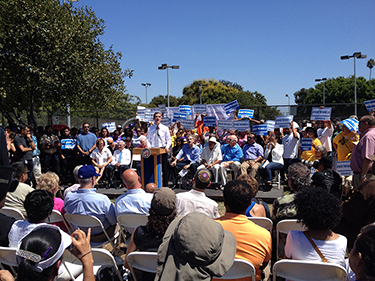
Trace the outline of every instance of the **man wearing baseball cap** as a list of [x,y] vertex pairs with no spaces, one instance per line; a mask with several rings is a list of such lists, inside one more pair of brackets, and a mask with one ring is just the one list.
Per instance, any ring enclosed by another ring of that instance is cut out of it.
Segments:
[[[66,213],[73,214],[89,215],[97,217],[101,221],[109,236],[112,237],[114,233],[116,224],[117,223],[114,206],[106,195],[96,193],[95,184],[96,177],[101,175],[96,172],[94,167],[90,165],[83,165],[78,171],[78,183],[80,184],[80,188],[76,191],[69,192],[65,198],[64,203],[64,208]],[[100,242],[107,239],[99,226],[92,229],[91,240],[93,242]]]

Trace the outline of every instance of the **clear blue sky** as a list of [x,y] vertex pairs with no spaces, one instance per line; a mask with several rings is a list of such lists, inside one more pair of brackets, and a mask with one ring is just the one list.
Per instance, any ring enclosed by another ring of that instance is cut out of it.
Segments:
[[[152,84],[148,89],[148,101],[159,94],[166,95],[167,72],[156,69],[163,63],[180,65],[180,70],[169,70],[170,86],[170,95],[181,96],[183,88],[197,79],[223,79],[238,83],[246,90],[259,92],[266,97],[268,105],[286,105],[288,101],[284,94],[291,95],[301,88],[315,87],[315,78],[332,78],[340,76],[347,77],[354,74],[354,64],[353,59],[341,61],[340,56],[359,51],[367,55],[367,59],[357,60],[357,76],[369,77],[369,70],[366,66],[367,60],[375,57],[375,0],[343,0],[325,1],[321,0],[309,1],[298,0],[282,1],[256,1],[244,0],[240,1],[206,0],[173,1],[149,0],[128,1],[122,0],[79,0],[74,6],[89,5],[95,11],[97,16],[105,20],[105,34],[99,38],[107,48],[112,44],[114,50],[123,53],[121,64],[123,69],[129,68],[134,70],[134,77],[125,81],[129,94],[139,96],[145,102],[145,89],[140,83],[148,82]],[[294,104],[294,96],[290,101]]]

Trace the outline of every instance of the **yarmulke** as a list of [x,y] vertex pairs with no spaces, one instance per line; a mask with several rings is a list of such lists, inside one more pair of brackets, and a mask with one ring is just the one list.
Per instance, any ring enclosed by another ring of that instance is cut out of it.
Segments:
[[197,180],[204,184],[205,184],[209,183],[211,179],[211,175],[209,171],[207,169],[203,169],[199,171],[198,170],[196,177]]

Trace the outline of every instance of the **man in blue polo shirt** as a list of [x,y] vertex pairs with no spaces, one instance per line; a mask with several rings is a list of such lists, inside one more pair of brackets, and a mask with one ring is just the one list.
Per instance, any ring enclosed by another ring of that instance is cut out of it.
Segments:
[[238,139],[236,135],[230,135],[226,137],[226,144],[222,146],[221,150],[223,158],[222,162],[221,162],[219,170],[219,174],[221,175],[222,183],[223,187],[227,182],[227,175],[226,168],[231,168],[233,171],[233,179],[236,179],[239,174],[241,163],[240,164],[241,159],[243,156],[243,152],[241,148],[237,143]]
[[96,142],[97,138],[95,134],[94,134],[88,131],[90,127],[88,123],[84,123],[82,127],[83,129],[83,133],[79,134],[77,137],[77,141],[76,146],[79,152],[78,161],[78,165],[91,165],[92,163],[92,159],[91,161],[90,155],[92,152],[96,147]]
[[247,143],[243,146],[244,159],[243,163],[241,165],[241,174],[247,174],[247,170],[250,166],[251,168],[249,175],[255,178],[259,167],[261,163],[259,162],[263,159],[264,155],[264,154],[262,146],[255,142],[256,140],[256,136],[254,133],[250,133],[247,139]]

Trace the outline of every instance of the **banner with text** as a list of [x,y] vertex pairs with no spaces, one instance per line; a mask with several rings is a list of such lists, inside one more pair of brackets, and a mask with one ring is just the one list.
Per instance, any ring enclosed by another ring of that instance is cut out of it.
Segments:
[[193,120],[183,119],[185,120],[180,120],[180,123],[183,128],[189,130],[193,130],[195,128],[195,124],[194,120]]
[[343,176],[349,176],[353,174],[353,172],[350,166],[350,160],[348,161],[338,161],[336,164],[336,172],[340,173]]
[[101,129],[104,128],[105,128],[110,132],[114,132],[112,131],[116,130],[116,126],[115,122],[108,122],[106,123],[101,123]]
[[289,115],[287,116],[276,116],[276,119],[274,128],[284,128],[291,127],[290,123],[293,121],[293,115]]
[[310,151],[312,147],[312,138],[303,138],[301,142],[301,151]]
[[265,123],[266,126],[267,124],[267,132],[270,131],[272,131],[273,133],[275,126],[275,121],[271,120],[267,120]]
[[228,114],[235,111],[236,110],[240,108],[238,103],[237,100],[235,100],[229,103],[224,105],[224,107],[226,114]]
[[217,126],[217,121],[215,116],[205,116],[203,120],[203,126],[206,127],[213,127]]
[[178,112],[174,112],[173,119],[172,123],[173,122],[176,122],[182,120],[187,119],[187,115],[186,113]]
[[165,118],[162,118],[161,123],[162,124],[168,127],[169,127],[173,124],[171,124],[171,119],[167,117],[163,117]]
[[218,120],[218,125],[219,129],[224,130],[233,130],[233,121]]
[[268,126],[265,124],[261,125],[253,125],[252,128],[252,132],[253,132],[257,135],[263,135],[263,136],[267,135],[268,130]]
[[253,118],[254,112],[254,110],[248,109],[240,109],[237,116],[239,118]]
[[167,114],[165,113],[167,113],[166,106],[165,104],[161,104],[159,105],[158,106],[158,107],[161,113]]
[[179,108],[179,112],[186,113],[188,115],[192,115],[191,106],[189,105],[180,105]]
[[370,112],[370,110],[371,110],[375,111],[375,99],[371,100],[369,100],[364,102],[365,105],[368,111]]
[[312,108],[311,119],[312,120],[330,120],[331,118],[331,112],[332,108],[327,107],[322,109],[318,107],[314,108]]
[[198,113],[201,114],[205,114],[207,113],[207,109],[206,104],[194,104],[193,106],[194,114]]
[[233,121],[234,129],[239,131],[240,132],[250,131],[250,125],[249,120],[235,120],[237,121]]

